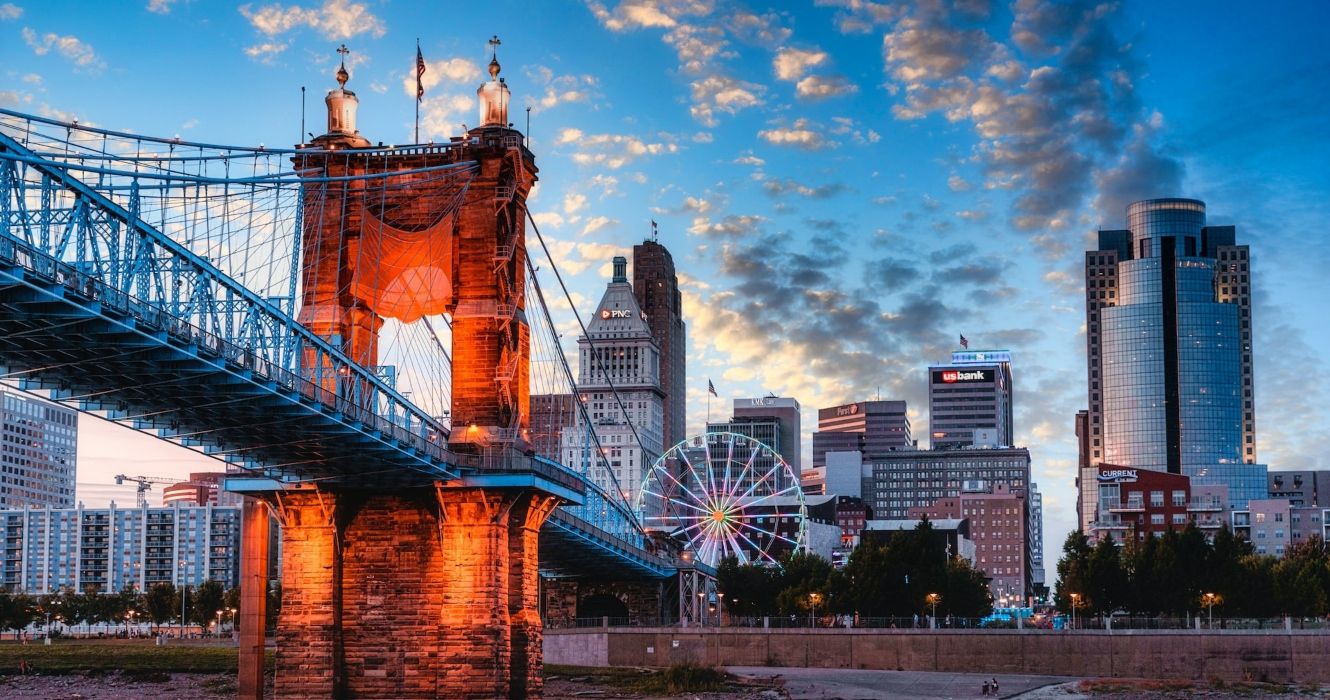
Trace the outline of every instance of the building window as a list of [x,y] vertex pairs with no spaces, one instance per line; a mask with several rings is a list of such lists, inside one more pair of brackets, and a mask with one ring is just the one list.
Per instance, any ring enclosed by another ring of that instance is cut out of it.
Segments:
[[1164,497],[1162,491],[1151,491],[1150,496],[1150,505],[1153,507],[1162,507],[1164,504]]

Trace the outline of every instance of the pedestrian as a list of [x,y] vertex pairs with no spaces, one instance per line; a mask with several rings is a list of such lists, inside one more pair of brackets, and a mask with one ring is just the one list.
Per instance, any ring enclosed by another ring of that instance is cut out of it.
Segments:
[[982,684],[982,695],[986,696],[990,695],[990,684],[988,680],[984,680]]
[[20,659],[19,668],[21,675],[27,675],[31,669],[31,668],[26,659]]
[[998,682],[995,677],[990,680],[992,691],[992,695],[996,696],[1000,695],[998,690],[999,686]]

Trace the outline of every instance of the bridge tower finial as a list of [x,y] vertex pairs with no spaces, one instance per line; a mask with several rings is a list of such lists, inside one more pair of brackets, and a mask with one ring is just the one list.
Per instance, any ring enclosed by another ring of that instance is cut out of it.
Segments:
[[490,80],[482,84],[477,90],[479,105],[480,127],[497,126],[508,128],[508,110],[511,94],[503,78],[499,77],[501,67],[497,59],[497,47],[502,43],[496,34],[488,42],[492,52],[492,58],[488,68]]

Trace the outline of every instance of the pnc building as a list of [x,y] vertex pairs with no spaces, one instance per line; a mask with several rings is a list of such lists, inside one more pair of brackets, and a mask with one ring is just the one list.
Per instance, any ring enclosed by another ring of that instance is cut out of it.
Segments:
[[1257,463],[1254,413],[1251,309],[1252,289],[1248,246],[1237,244],[1234,226],[1207,226],[1205,204],[1199,200],[1170,198],[1139,201],[1127,207],[1127,229],[1098,231],[1098,248],[1085,253],[1088,410],[1081,424],[1083,450],[1078,493],[1081,527],[1087,531],[1094,520],[1098,493],[1097,468],[1105,463],[1124,468],[1159,471],[1190,477],[1192,485],[1225,485],[1233,508],[1266,496],[1266,467]]
[[[613,276],[587,328],[587,334],[579,339],[579,369],[578,386],[585,409],[576,414],[576,430],[563,430],[563,463],[589,475],[592,480],[608,492],[620,492],[629,504],[634,502],[647,468],[663,453],[664,413],[663,393],[660,383],[660,351],[626,277],[627,259],[616,256],[613,260]],[[582,437],[594,431],[599,447]]]

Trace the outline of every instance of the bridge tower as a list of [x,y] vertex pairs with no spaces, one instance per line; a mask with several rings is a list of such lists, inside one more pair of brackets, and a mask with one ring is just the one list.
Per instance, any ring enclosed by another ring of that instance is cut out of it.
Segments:
[[[368,368],[379,364],[378,332],[388,318],[407,322],[448,311],[453,318],[452,452],[471,466],[463,478],[426,485],[383,483],[385,476],[285,487],[260,494],[272,510],[247,504],[242,579],[246,616],[262,610],[264,583],[256,555],[265,545],[266,513],[276,513],[282,531],[283,597],[277,632],[276,694],[281,697],[524,698],[541,696],[538,537],[541,526],[561,500],[581,496],[523,469],[529,397],[529,332],[525,315],[525,199],[536,178],[535,159],[506,119],[510,96],[495,53],[489,65],[490,79],[479,87],[480,125],[447,144],[376,148],[356,129],[357,96],[348,89],[344,63],[327,98],[328,130],[294,157],[296,169],[305,177],[300,322]],[[242,626],[241,697],[258,697],[262,687],[262,623]],[[304,373],[315,386],[357,404],[357,389],[305,353]],[[468,187],[421,172],[430,166],[471,162],[477,170]]]

